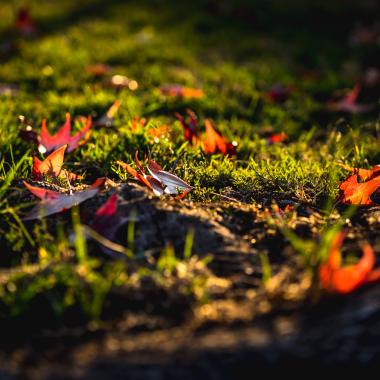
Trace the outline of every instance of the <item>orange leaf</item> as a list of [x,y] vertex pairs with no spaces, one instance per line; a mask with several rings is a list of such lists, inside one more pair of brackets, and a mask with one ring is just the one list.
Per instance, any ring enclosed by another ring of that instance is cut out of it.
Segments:
[[364,169],[354,168],[344,164],[338,163],[337,164],[345,169],[350,171],[355,174],[357,174],[362,181],[365,181],[369,179],[372,179],[377,176],[380,175],[380,167],[379,165],[375,165],[373,169]]
[[205,136],[203,140],[203,148],[206,153],[213,154],[219,152],[223,154],[232,154],[232,155],[236,153],[236,147],[232,143],[228,143],[223,136],[216,132],[209,119],[205,119],[205,125],[206,131]]
[[199,99],[203,97],[204,93],[202,89],[187,87],[180,85],[165,85],[167,86],[162,86],[160,90],[162,94],[170,97],[174,97],[188,99]]
[[341,183],[339,187],[341,192],[339,199],[345,204],[354,205],[372,205],[373,203],[370,197],[380,186],[380,176],[376,177],[365,182],[358,182],[358,175],[350,175],[346,180]]
[[133,168],[128,164],[121,161],[117,161],[118,164],[126,171],[132,176],[137,179],[151,190],[153,191],[153,188],[149,181],[147,180],[145,176],[139,173]]
[[380,274],[378,270],[372,271],[375,264],[375,256],[372,247],[366,243],[363,247],[363,256],[356,264],[344,266],[342,268],[342,261],[340,249],[346,234],[341,231],[335,238],[330,248],[329,255],[326,262],[321,265],[319,271],[319,275],[321,286],[327,290],[343,294],[349,293],[357,289],[361,286],[372,282],[380,280]]
[[54,177],[66,178],[71,181],[72,180],[77,180],[83,178],[80,176],[62,169],[64,158],[64,154],[67,147],[67,144],[66,144],[56,150],[47,157],[44,161],[40,161],[37,157],[34,157],[33,169],[32,174],[35,179],[40,180],[43,175],[50,175]]

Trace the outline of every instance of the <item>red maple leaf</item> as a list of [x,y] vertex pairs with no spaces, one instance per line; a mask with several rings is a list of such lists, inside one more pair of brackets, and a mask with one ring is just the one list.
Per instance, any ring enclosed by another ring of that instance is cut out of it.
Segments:
[[70,194],[34,186],[31,185],[26,182],[24,184],[30,192],[41,200],[28,214],[23,220],[30,220],[37,219],[57,213],[65,211],[96,195],[99,191],[101,186],[106,182],[106,178],[98,178],[91,186],[85,190],[76,192]]
[[[42,124],[40,138],[40,144],[39,149],[42,153],[49,152],[67,144],[67,153],[71,152],[76,149],[79,145],[83,145],[87,140],[85,138],[92,126],[92,120],[90,116],[87,118],[87,122],[85,126],[78,132],[73,136],[71,136],[71,118],[69,112],[66,115],[66,120],[64,124],[58,131],[56,134],[52,135],[48,132],[46,124],[46,119],[42,120]],[[84,142],[80,140],[85,139]]]

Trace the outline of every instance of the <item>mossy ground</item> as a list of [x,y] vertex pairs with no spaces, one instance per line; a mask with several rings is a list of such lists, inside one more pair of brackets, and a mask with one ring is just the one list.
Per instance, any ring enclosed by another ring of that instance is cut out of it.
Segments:
[[[65,327],[89,330],[106,329],[126,316],[146,314],[153,321],[151,327],[145,319],[141,324],[146,330],[192,322],[196,329],[203,324],[254,320],[256,316],[283,308],[282,300],[298,307],[308,299],[317,300],[312,273],[332,229],[346,224],[353,252],[360,252],[359,243],[367,239],[377,248],[380,242],[376,229],[379,223],[377,208],[349,211],[335,204],[339,183],[348,174],[337,162],[363,168],[379,163],[379,84],[363,89],[358,102],[374,104],[371,112],[353,115],[329,110],[326,104],[334,94],[343,94],[362,78],[367,70],[376,66],[380,57],[378,45],[351,46],[349,39],[357,22],[373,25],[375,13],[370,2],[300,1],[162,1],[39,1],[29,3],[30,11],[38,26],[38,34],[32,38],[20,37],[12,28],[19,1],[2,1],[0,8],[0,83],[17,85],[17,91],[0,95],[0,321],[4,331],[12,326],[31,336]],[[52,131],[63,123],[66,112],[99,118],[117,98],[123,102],[112,127],[94,128],[89,142],[66,156],[66,168],[82,174],[86,183],[105,175],[114,182],[97,197],[80,206],[81,220],[76,210],[35,222],[22,222],[31,200],[20,181],[30,178],[36,147],[20,137],[19,115],[24,115],[37,132],[44,117]],[[133,252],[133,257],[111,258],[100,251],[98,241],[79,239],[82,224],[88,224],[95,211],[114,190],[125,200],[123,211],[137,220],[121,228],[117,237],[118,243]],[[149,155],[169,171],[176,162],[174,173],[195,187],[185,200],[154,199],[121,170],[116,160],[132,163],[135,150],[143,157]],[[211,118],[224,137],[238,143],[236,156],[207,155],[184,140],[181,124],[174,117],[175,112],[184,113],[189,108],[195,111],[202,125],[205,118]],[[199,99],[170,98],[160,93],[160,86],[174,84],[203,89],[205,95]],[[144,129],[134,133],[132,126],[135,116],[146,118],[150,127],[171,126],[170,135],[155,139]],[[138,83],[138,89],[117,89],[109,85],[109,78],[115,74],[125,75]],[[272,101],[267,94],[275,84],[291,88],[289,96],[281,102]],[[280,222],[272,210],[274,201],[281,206],[295,205],[295,209]],[[93,76],[86,68],[99,63],[109,65],[110,72],[101,77]],[[278,144],[268,144],[267,136],[285,131],[289,138]],[[133,329],[137,322],[126,322],[126,329]],[[32,319],[36,321],[32,326],[25,324]]]

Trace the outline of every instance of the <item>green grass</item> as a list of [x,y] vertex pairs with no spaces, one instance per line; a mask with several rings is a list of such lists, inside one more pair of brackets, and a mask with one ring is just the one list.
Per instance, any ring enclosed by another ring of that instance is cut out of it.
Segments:
[[[130,180],[116,163],[117,159],[132,164],[134,153],[138,149],[141,158],[148,154],[168,171],[179,156],[175,173],[195,187],[188,198],[198,204],[212,203],[233,192],[233,198],[248,204],[259,204],[265,200],[291,200],[308,205],[322,212],[327,202],[336,199],[339,181],[347,174],[335,162],[366,167],[380,160],[377,112],[351,116],[326,111],[326,102],[334,91],[352,88],[355,78],[365,69],[367,57],[379,53],[368,48],[348,47],[348,34],[353,23],[352,14],[359,14],[366,20],[371,14],[352,1],[348,7],[352,12],[348,12],[336,3],[312,2],[317,15],[328,13],[323,23],[308,24],[306,16],[300,32],[291,23],[302,15],[309,15],[308,5],[295,0],[285,7],[279,2],[261,2],[257,7],[243,1],[238,5],[251,10],[254,22],[238,17],[231,2],[193,1],[190,6],[178,1],[168,3],[141,1],[136,5],[119,1],[104,2],[89,0],[80,2],[39,0],[30,4],[33,17],[40,26],[39,35],[31,39],[14,36],[10,31],[18,1],[3,1],[0,7],[0,34],[5,41],[12,40],[17,50],[3,57],[0,67],[0,82],[19,85],[18,94],[0,96],[0,244],[2,248],[0,296],[0,320],[25,313],[44,300],[57,315],[64,315],[64,310],[80,308],[88,319],[99,319],[111,287],[122,287],[135,289],[145,276],[151,277],[157,286],[166,287],[180,283],[180,291],[192,298],[204,301],[208,272],[206,268],[183,275],[183,266],[192,268],[192,231],[187,237],[184,258],[167,246],[154,265],[133,256],[119,261],[93,254],[93,241],[88,247],[84,237],[80,238],[81,221],[77,210],[72,219],[60,216],[25,225],[21,219],[30,203],[20,181],[31,176],[33,153],[42,158],[33,145],[20,139],[18,115],[26,116],[38,132],[43,118],[47,118],[49,130],[56,130],[63,122],[66,114],[100,117],[117,98],[123,105],[115,117],[115,128],[95,128],[88,143],[66,157],[66,168],[84,174],[86,184],[104,174],[115,181],[124,183]],[[205,118],[211,118],[224,137],[238,142],[237,157],[209,156],[185,142],[181,126],[174,116],[175,112],[184,113],[189,107],[198,114],[202,126]],[[160,93],[159,86],[174,83],[204,89],[205,96],[199,100],[169,99]],[[133,118],[137,115],[148,119],[148,127],[172,126],[170,137],[154,139],[144,130],[134,133],[131,127]],[[116,90],[107,83],[111,74],[121,74],[138,81],[138,90]],[[274,84],[292,85],[294,89],[284,103],[270,102],[266,94]],[[102,78],[95,78],[86,71],[87,65],[102,63],[111,66],[111,73]],[[281,144],[267,145],[267,131],[285,132],[290,138]],[[134,224],[127,227],[127,249],[136,253],[140,249],[134,245]],[[262,254],[265,280],[270,276],[270,264]]]

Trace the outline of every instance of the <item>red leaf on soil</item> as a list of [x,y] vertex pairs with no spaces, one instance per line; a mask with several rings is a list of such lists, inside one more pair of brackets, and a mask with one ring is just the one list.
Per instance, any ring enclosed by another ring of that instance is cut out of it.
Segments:
[[70,114],[66,113],[66,120],[63,126],[60,128],[56,134],[52,135],[48,132],[46,124],[46,119],[43,120],[41,129],[40,140],[40,145],[39,149],[42,153],[49,152],[62,146],[68,144],[67,152],[71,152],[76,149],[79,145],[83,145],[87,140],[81,141],[87,134],[92,126],[92,122],[91,117],[88,117],[86,125],[78,132],[73,136],[71,136],[71,121]]
[[64,155],[67,145],[63,145],[48,156],[44,161],[40,161],[37,157],[34,157],[33,169],[32,174],[34,179],[41,180],[43,175],[50,175],[54,177],[66,178],[68,181],[81,179],[82,177],[73,173],[67,171],[62,168],[64,160]]
[[351,113],[355,114],[356,113],[364,113],[369,111],[373,108],[372,105],[364,104],[358,104],[357,101],[358,96],[361,90],[360,84],[356,84],[353,89],[348,92],[341,100],[337,101],[332,101],[327,104],[328,108],[333,111],[338,111]]
[[320,266],[319,275],[321,286],[327,290],[343,294],[349,293],[357,289],[363,285],[371,283],[380,280],[379,270],[374,271],[375,257],[372,247],[368,244],[363,245],[363,256],[357,263],[352,265],[342,266],[342,259],[340,249],[346,234],[344,232],[340,232],[335,238],[330,248],[329,255],[326,262]]
[[340,193],[338,199],[345,204],[356,205],[371,205],[375,203],[370,198],[380,186],[380,166],[376,166],[372,169],[359,169],[340,164],[341,166],[355,174],[349,176],[339,185]]
[[188,87],[180,85],[174,84],[176,85],[166,85],[161,87],[160,90],[162,94],[170,97],[174,97],[186,99],[199,99],[203,97],[204,93],[202,89]]
[[36,205],[23,220],[30,220],[37,219],[67,210],[91,198],[97,194],[100,188],[105,182],[107,178],[98,178],[91,186],[85,190],[76,192],[72,194],[68,194],[30,185],[24,181],[24,184],[31,193],[41,199],[41,202]]

